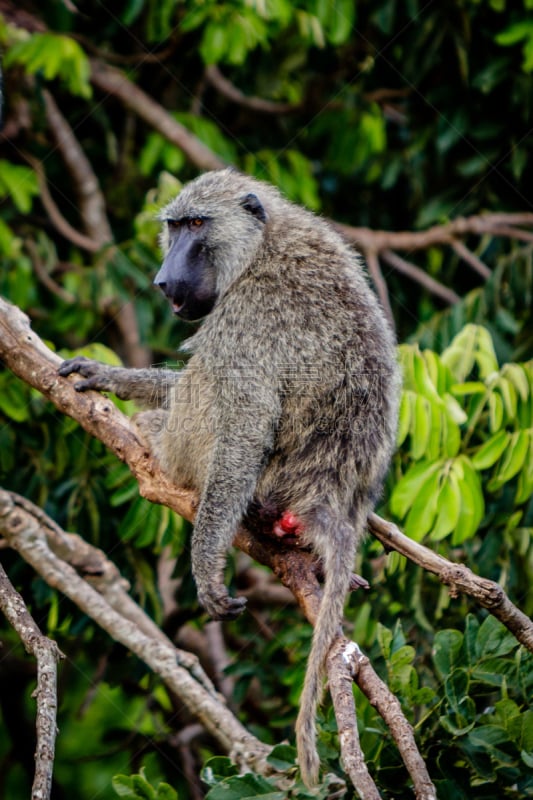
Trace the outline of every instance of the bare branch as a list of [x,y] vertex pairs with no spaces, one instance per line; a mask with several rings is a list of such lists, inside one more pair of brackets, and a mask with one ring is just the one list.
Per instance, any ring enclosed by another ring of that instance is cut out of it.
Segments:
[[100,244],[88,236],[81,233],[75,228],[64,218],[52,197],[48,188],[45,171],[41,162],[28,153],[21,151],[24,158],[36,173],[39,186],[41,201],[53,225],[61,235],[78,247],[94,254],[100,250]]
[[[73,180],[83,226],[88,236],[98,244],[100,248],[112,242],[114,238],[107,214],[105,198],[101,190],[99,182],[90,162],[74,133],[49,91],[43,90],[47,117],[51,132],[58,149]],[[138,323],[132,302],[120,303],[113,314],[113,319],[119,330],[129,366],[140,368],[149,366],[151,359],[151,352],[141,344]]]
[[460,296],[453,291],[434,279],[418,267],[402,258],[388,249],[381,250],[381,258],[401,273],[406,275],[417,282],[431,293],[439,297],[446,302],[452,305],[460,301]]
[[220,168],[227,165],[219,157],[182,125],[178,122],[159,104],[132,82],[121,72],[95,59],[91,59],[91,81],[102,91],[114,96],[172,143],[181,149],[190,161],[201,169],[207,170]]
[[494,230],[493,235],[503,237],[507,237],[530,243],[533,242],[533,233],[531,232],[522,230],[515,227],[505,225],[501,225]]
[[335,712],[344,769],[350,778],[361,800],[380,800],[381,796],[367,768],[361,747],[358,732],[356,711],[352,687],[357,670],[353,668],[352,659],[352,653],[358,649],[356,644],[348,641],[343,637],[339,637],[330,651],[327,665],[329,688]]
[[50,292],[56,296],[65,303],[71,305],[77,302],[77,298],[71,293],[55,281],[48,272],[45,265],[41,259],[36,245],[34,241],[28,238],[23,242],[30,255],[34,270],[38,280]]
[[226,98],[239,105],[261,113],[280,115],[294,112],[299,109],[299,105],[290,103],[276,102],[253,96],[247,96],[222,74],[217,65],[212,64],[205,69],[205,75],[210,84],[220,92]]
[[61,112],[50,92],[46,89],[42,92],[45,103],[46,114],[51,132],[57,147],[74,182],[75,189],[79,202],[79,210],[86,233],[93,240],[101,247],[113,240],[112,230],[107,217],[105,200],[100,188],[98,180],[88,159],[69,124]]
[[404,535],[395,524],[384,520],[375,514],[370,514],[368,520],[369,528],[372,534],[382,542],[386,548],[397,551],[422,568],[438,576],[443,583],[449,586],[453,597],[460,592],[471,596],[509,629],[520,643],[533,653],[533,622],[510,601],[501,586],[490,580],[477,576],[465,565],[451,562]]
[[224,673],[225,668],[229,666],[231,662],[228,656],[224,639],[222,623],[212,619],[205,627],[206,639],[211,662],[213,667],[213,671],[215,683],[226,699],[229,700],[233,694],[234,684],[234,679]]
[[[116,610],[108,600],[114,581],[104,578],[101,592],[80,577],[70,563],[56,555],[48,540],[50,531],[55,529],[56,546],[67,550],[76,561],[85,561],[88,554],[93,561],[99,559],[108,573],[118,574],[116,568],[108,562],[105,556],[76,537],[62,533],[64,541],[57,544],[57,527],[52,523],[45,528],[28,510],[28,503],[17,504],[10,493],[0,490],[0,523],[2,535],[43,578],[46,582],[66,595],[86,614],[104,629],[114,639],[132,651],[150,667],[183,702],[190,712],[196,716],[227,752],[243,763],[257,768],[271,749],[248,732],[227,708],[221,696],[216,694],[205,674],[200,681],[190,668],[192,663],[197,673],[202,671],[193,655],[179,652],[138,606],[132,613],[132,607],[136,605],[124,592],[118,580],[122,602],[127,598],[126,613]],[[97,587],[101,578],[93,576],[92,580]]]
[[485,265],[483,261],[470,251],[462,241],[454,238],[450,242],[453,249],[459,257],[485,279],[489,278],[491,274],[490,269]]
[[[55,643],[43,635],[27,610],[23,599],[12,585],[0,563],[0,608],[9,622],[17,632],[27,652],[35,657],[37,662],[37,687],[33,695],[37,699],[35,770],[31,796],[32,800],[49,800],[51,793],[57,726],[57,661],[64,656]],[[0,528],[3,532],[5,526],[10,525],[4,508],[0,507]]]
[[470,234],[481,235],[487,234],[495,236],[503,235],[518,238],[522,233],[529,238],[532,234],[526,231],[522,231],[516,226],[533,227],[533,212],[515,213],[503,213],[497,212],[458,218],[444,225],[437,225],[423,231],[393,231],[375,230],[364,227],[356,227],[334,222],[335,227],[350,240],[355,242],[365,253],[370,249],[379,254],[384,250],[416,251],[449,244],[453,238],[460,238]]
[[416,744],[413,729],[403,714],[399,700],[379,677],[373,668],[367,656],[363,655],[356,646],[351,643],[351,649],[349,654],[355,671],[354,675],[356,683],[379,713],[389,728],[408,771],[412,779],[417,800],[437,800],[436,791]]
[[377,254],[373,250],[366,251],[366,262],[373,282],[381,302],[381,304],[390,321],[393,325],[394,319],[390,302],[388,289],[381,270]]

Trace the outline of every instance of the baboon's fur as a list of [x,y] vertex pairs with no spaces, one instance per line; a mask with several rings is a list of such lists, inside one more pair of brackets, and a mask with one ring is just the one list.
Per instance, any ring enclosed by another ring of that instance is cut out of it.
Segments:
[[[78,359],[66,364],[61,373],[79,371],[87,378],[78,387],[107,390],[157,409],[146,421],[154,453],[163,467],[177,482],[198,489],[201,495],[192,542],[192,565],[200,602],[216,618],[232,617],[244,607],[242,598],[229,598],[223,579],[226,556],[236,530],[252,507],[274,520],[289,510],[303,522],[302,540],[322,559],[325,583],[296,726],[300,769],[307,784],[318,780],[319,762],[316,750],[315,715],[321,696],[326,655],[341,624],[356,548],[365,530],[365,521],[381,489],[394,444],[399,386],[393,335],[363,272],[358,256],[325,221],[284,199],[274,187],[229,170],[207,173],[186,186],[161,214],[162,220],[204,220],[200,247],[202,279],[211,284],[214,306],[186,347],[193,354],[183,372],[113,368]],[[164,224],[162,238],[167,255],[165,281],[173,268],[172,236]],[[186,268],[196,267],[192,254]]]

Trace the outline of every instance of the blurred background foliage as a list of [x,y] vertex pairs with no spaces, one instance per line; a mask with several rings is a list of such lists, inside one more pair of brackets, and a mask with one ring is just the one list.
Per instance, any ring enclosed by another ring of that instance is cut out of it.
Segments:
[[[179,344],[191,329],[176,321],[150,285],[158,264],[156,209],[200,171],[197,163],[111,91],[105,92],[92,80],[96,64],[116,68],[220,159],[276,184],[291,198],[340,223],[377,230],[420,230],[474,213],[532,211],[533,2],[501,0],[452,0],[442,3],[329,0],[190,0],[52,1],[33,3],[0,1],[0,38],[4,61],[5,125],[0,144],[0,293],[27,311],[37,332],[63,353],[78,352],[112,363],[177,362]],[[516,236],[483,234],[465,241],[491,272],[487,280],[468,268],[453,249],[437,245],[408,254],[415,264],[460,297],[451,306],[390,267],[384,272],[401,345],[404,385],[397,453],[380,511],[403,526],[409,535],[501,584],[523,611],[532,614],[533,367],[531,362],[533,270],[531,233]],[[532,659],[499,624],[464,598],[452,599],[439,582],[368,539],[357,567],[371,583],[370,594],[355,593],[347,608],[348,629],[401,699],[443,800],[533,797]],[[265,778],[244,785],[205,733],[184,748],[174,734],[193,721],[137,660],[38,578],[15,554],[3,549],[1,557],[40,625],[69,657],[63,666],[54,798],[173,798],[278,796]],[[105,550],[132,583],[135,596],[170,635],[202,643],[205,618],[198,609],[189,572],[187,524],[141,499],[125,466],[5,370],[0,373],[0,481],[39,504],[66,529],[76,531]],[[244,723],[266,742],[290,741],[311,633],[295,607],[251,604],[251,613],[224,627],[234,705]],[[0,623],[3,645],[0,662],[0,797],[28,797],[32,771],[34,667],[5,623]],[[409,780],[379,716],[357,691],[363,747],[385,797],[410,798]],[[101,188],[100,234],[91,225],[46,100],[50,92]],[[341,774],[333,713],[325,704],[319,741],[324,761]],[[177,559],[178,601],[170,612],[161,601],[160,569],[162,556]],[[236,556],[230,569],[234,588],[245,588],[250,569]],[[276,758],[290,766],[295,754],[289,746]],[[79,245],[68,229],[82,233],[95,247]],[[193,776],[214,756],[201,781]],[[54,205],[46,202],[43,173]]]

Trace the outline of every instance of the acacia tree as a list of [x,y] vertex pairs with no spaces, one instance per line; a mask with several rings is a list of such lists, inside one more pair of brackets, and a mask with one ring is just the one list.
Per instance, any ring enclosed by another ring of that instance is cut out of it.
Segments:
[[[1,0],[8,104],[0,165],[2,293],[30,314],[36,331],[60,347],[109,360],[139,366],[173,356],[184,329],[170,322],[148,288],[157,263],[155,209],[197,171],[229,163],[276,182],[290,197],[330,216],[363,251],[382,303],[415,343],[399,348],[405,376],[397,455],[391,473],[383,515],[403,523],[412,540],[427,539],[435,554],[420,549],[378,518],[370,520],[372,533],[434,573],[455,593],[466,591],[494,614],[484,619],[477,606],[449,600],[449,591],[395,554],[384,560],[378,541],[369,539],[359,563],[372,595],[356,592],[347,609],[348,633],[368,653],[397,699],[379,681],[365,656],[341,639],[330,660],[330,681],[346,770],[362,797],[378,796],[358,747],[350,689],[354,675],[362,751],[382,795],[408,796],[412,779],[419,798],[434,794],[397,701],[415,734],[439,797],[521,797],[529,792],[531,759],[531,629],[498,588],[442,561],[443,554],[502,584],[527,613],[533,474],[531,337],[531,210],[528,205],[527,112],[531,70],[527,19],[491,4],[457,5],[445,18],[441,9],[395,9],[393,3],[363,4],[127,3],[119,14],[101,8],[48,4],[38,12]],[[230,625],[202,625],[188,571],[187,528],[178,517],[140,497],[130,471],[88,434],[96,435],[133,470],[143,495],[192,519],[194,499],[165,482],[109,400],[81,397],[55,378],[55,360],[9,305],[2,305],[2,356],[6,366],[86,427],[86,435],[6,370],[0,376],[2,504],[2,534],[23,560],[5,550],[7,575],[0,575],[2,608],[39,663],[39,757],[34,792],[50,786],[53,739],[53,682],[47,684],[56,650],[34,630],[8,580],[17,585],[36,618],[66,654],[54,792],[114,795],[110,779],[124,796],[151,797],[150,781],[164,780],[184,796],[236,797],[306,791],[293,781],[294,750],[270,746],[290,737],[311,629],[301,626],[292,595],[246,559],[235,560],[232,581],[248,595],[251,614]],[[23,690],[34,678],[20,675],[19,655],[9,647],[1,665],[9,692],[0,693],[4,734],[0,741],[4,795],[19,796],[26,790],[17,762],[32,776],[33,748]],[[237,546],[274,570],[313,619],[320,589],[306,554],[275,550],[242,531]],[[322,796],[334,793],[341,770],[335,718],[326,706],[320,732],[321,754],[330,771]],[[254,774],[241,778],[226,759],[215,758],[198,778],[201,762],[222,751]],[[135,605],[102,550],[112,556],[134,587]],[[99,633],[93,622],[136,655],[135,663]],[[212,681],[242,716],[239,723],[216,696]],[[500,109],[504,100],[512,133],[504,136]],[[78,730],[95,730],[94,748]],[[43,577],[36,584],[26,562]],[[506,635],[495,614],[514,631]],[[143,766],[148,776],[127,776]],[[174,796],[161,783],[158,796]]]

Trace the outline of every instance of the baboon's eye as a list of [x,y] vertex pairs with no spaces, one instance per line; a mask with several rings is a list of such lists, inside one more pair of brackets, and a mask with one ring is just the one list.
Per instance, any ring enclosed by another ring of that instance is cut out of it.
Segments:
[[189,220],[188,225],[189,223],[189,228],[193,229],[194,228],[198,228],[202,226],[204,222],[205,221],[201,218],[193,218]]
[[181,223],[179,220],[169,219],[167,219],[167,226],[170,231],[175,231],[179,230]]

